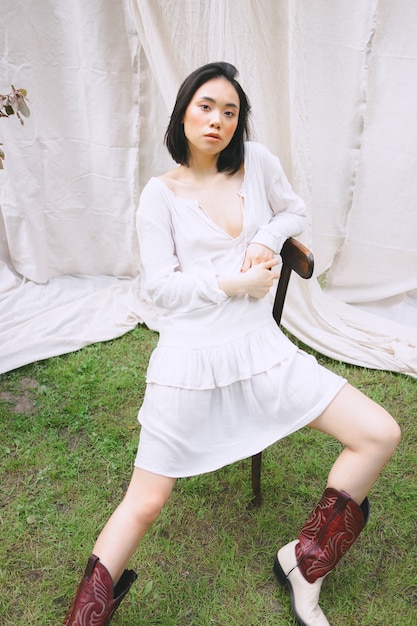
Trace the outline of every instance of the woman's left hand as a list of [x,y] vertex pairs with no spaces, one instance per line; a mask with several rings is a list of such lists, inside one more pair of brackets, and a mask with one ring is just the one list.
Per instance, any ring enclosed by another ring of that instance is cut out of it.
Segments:
[[250,243],[247,247],[245,256],[241,271],[244,272],[254,266],[259,264],[270,260],[274,258],[274,254],[273,250],[261,244],[255,243]]

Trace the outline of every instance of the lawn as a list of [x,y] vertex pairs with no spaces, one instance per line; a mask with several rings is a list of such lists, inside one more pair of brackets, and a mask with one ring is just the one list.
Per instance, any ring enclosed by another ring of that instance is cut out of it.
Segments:
[[[143,398],[145,373],[150,352],[156,341],[156,334],[141,326],[119,339],[86,347],[78,352],[38,362],[6,374],[0,378],[1,479],[0,494],[0,577],[1,581],[0,626],[45,626],[60,625],[98,533],[123,494],[130,477],[139,435],[137,412]],[[272,565],[276,548],[294,537],[321,493],[330,467],[341,446],[325,435],[304,429],[265,451],[263,469],[263,505],[258,509],[246,510],[250,497],[250,461],[246,460],[212,473],[179,481],[169,502],[130,563],[140,576],[111,623],[121,626],[273,626],[293,625],[289,597],[273,580]],[[354,367],[319,356],[320,363],[341,374],[395,415],[403,430],[401,445],[370,494],[372,509],[370,522],[345,559],[324,582],[320,601],[332,626],[417,626],[417,567],[416,524],[417,496],[417,380],[402,375]]]

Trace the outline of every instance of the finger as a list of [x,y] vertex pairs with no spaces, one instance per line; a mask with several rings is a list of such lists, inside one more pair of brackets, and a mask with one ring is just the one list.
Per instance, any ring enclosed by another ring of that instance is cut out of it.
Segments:
[[251,264],[248,258],[245,258],[245,259],[240,271],[243,272],[247,271],[251,266]]
[[274,258],[262,263],[262,264],[265,269],[269,269],[279,264],[280,262],[280,260],[276,258]]

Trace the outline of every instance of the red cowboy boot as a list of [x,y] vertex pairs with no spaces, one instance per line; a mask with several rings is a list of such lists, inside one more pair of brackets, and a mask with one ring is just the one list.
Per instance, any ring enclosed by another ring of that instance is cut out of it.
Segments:
[[113,581],[107,569],[101,563],[98,557],[91,555],[89,559],[82,579],[70,608],[65,618],[62,626],[107,626],[120,603],[137,577],[136,573],[131,570],[125,570],[117,584],[113,587]]
[[323,579],[334,567],[355,541],[367,522],[369,515],[369,503],[367,497],[359,506],[346,492],[327,488],[318,504],[305,523],[297,540],[286,545],[278,551],[274,565],[274,575],[282,586],[288,586],[291,595],[292,609],[301,626],[329,626],[329,622],[318,604],[319,595]]

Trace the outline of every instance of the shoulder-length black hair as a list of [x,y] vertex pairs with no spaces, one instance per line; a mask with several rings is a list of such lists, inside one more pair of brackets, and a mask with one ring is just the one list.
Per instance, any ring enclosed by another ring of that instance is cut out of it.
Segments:
[[236,78],[238,74],[236,67],[229,63],[223,62],[216,62],[207,64],[197,69],[186,78],[179,89],[176,100],[165,135],[164,141],[171,156],[176,162],[182,165],[189,165],[190,151],[184,131],[183,120],[186,110],[196,91],[206,82],[215,78],[223,77],[231,83],[238,93],[240,103],[238,124],[232,139],[226,148],[220,153],[217,164],[218,171],[224,171],[234,174],[240,169],[244,159],[244,141],[249,138],[249,114],[251,109],[249,101],[245,93]]

